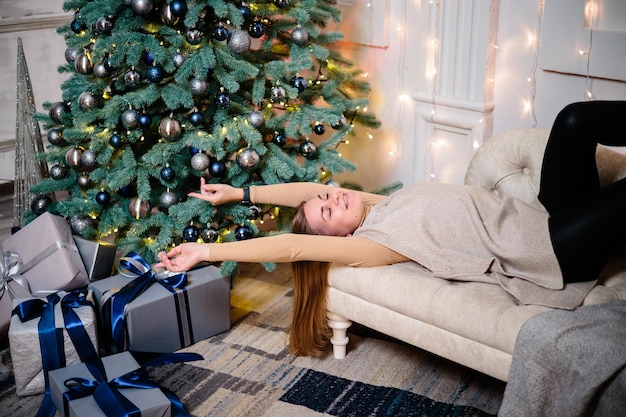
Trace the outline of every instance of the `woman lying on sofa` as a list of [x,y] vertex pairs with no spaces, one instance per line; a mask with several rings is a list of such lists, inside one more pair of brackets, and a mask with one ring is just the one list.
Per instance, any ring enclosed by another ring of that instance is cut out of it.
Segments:
[[626,114],[626,102],[596,101],[570,104],[560,112],[551,130],[543,161],[539,199],[547,211],[536,209],[513,197],[496,195],[479,187],[428,182],[414,184],[387,197],[313,183],[294,183],[253,187],[241,189],[222,184],[208,184],[202,179],[199,193],[188,194],[216,205],[238,201],[298,207],[292,223],[292,233],[235,242],[215,244],[184,243],[160,255],[161,262],[155,267],[164,267],[173,272],[186,271],[201,261],[292,262],[294,273],[294,305],[289,346],[294,354],[320,356],[328,345],[329,333],[326,317],[327,272],[331,262],[363,267],[414,261],[431,271],[434,276],[453,280],[488,274],[522,279],[538,286],[558,291],[581,281],[595,281],[611,255],[626,242],[626,178],[600,188],[595,158],[596,145],[626,146],[626,138],[621,123]]

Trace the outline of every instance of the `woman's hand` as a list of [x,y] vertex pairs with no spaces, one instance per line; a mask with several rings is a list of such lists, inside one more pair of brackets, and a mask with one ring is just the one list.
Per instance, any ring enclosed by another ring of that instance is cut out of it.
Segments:
[[188,194],[188,196],[206,201],[214,205],[219,205],[231,202],[241,201],[243,198],[243,190],[226,184],[207,184],[204,178],[201,176],[200,193],[193,192]]
[[159,253],[160,262],[153,266],[156,268],[165,268],[172,272],[184,272],[189,270],[201,262],[208,260],[209,250],[209,244],[185,243],[175,247],[167,253],[163,252]]

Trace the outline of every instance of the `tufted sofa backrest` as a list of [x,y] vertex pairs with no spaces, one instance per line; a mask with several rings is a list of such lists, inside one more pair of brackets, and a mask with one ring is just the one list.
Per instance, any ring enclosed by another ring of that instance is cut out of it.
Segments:
[[[544,152],[549,134],[549,129],[518,129],[500,133],[485,141],[476,152],[469,165],[465,177],[465,183],[481,187],[499,194],[505,193],[516,197],[535,207],[542,207],[537,198]],[[605,184],[613,182],[626,176],[626,155],[611,150],[603,147],[598,147],[597,158],[601,183]]]

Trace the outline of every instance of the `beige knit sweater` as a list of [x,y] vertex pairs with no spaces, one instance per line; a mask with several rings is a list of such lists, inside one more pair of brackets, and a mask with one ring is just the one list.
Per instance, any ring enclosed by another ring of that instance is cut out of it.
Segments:
[[548,215],[544,210],[536,209],[517,199],[509,196],[500,197],[483,189],[472,186],[426,182],[416,184],[395,193],[372,208],[361,227],[355,232],[355,236],[366,237],[413,260],[428,269],[437,277],[465,281],[478,281],[498,283],[524,304],[537,304],[570,309],[579,305],[596,282],[590,282],[564,285],[560,269],[551,244],[548,228]]
[[[524,304],[538,304],[558,308],[572,309],[580,304],[596,282],[571,284],[564,286],[560,270],[550,242],[546,212],[532,207],[514,197],[501,197],[477,187],[427,182],[412,185],[386,197],[363,193],[365,203],[371,206],[364,221],[352,237],[344,237],[286,234],[244,241],[211,245],[210,261],[231,260],[245,262],[289,262],[303,260],[336,262],[354,266],[372,266],[412,260],[430,270],[435,277],[463,281],[480,281],[500,285]],[[294,206],[304,200],[326,192],[324,185],[305,183],[286,184],[251,188],[252,202]]]

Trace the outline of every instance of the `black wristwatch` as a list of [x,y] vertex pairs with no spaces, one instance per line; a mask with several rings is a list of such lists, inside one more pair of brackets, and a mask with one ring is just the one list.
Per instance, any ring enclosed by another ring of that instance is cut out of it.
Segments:
[[243,187],[243,198],[241,202],[242,204],[247,205],[251,205],[252,203],[250,199],[250,190],[248,186],[244,186],[246,187]]

